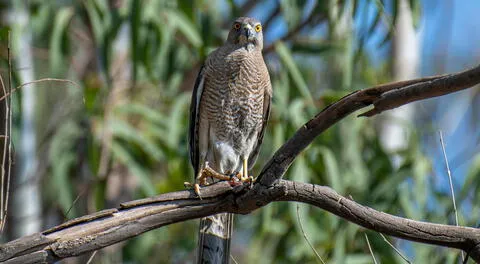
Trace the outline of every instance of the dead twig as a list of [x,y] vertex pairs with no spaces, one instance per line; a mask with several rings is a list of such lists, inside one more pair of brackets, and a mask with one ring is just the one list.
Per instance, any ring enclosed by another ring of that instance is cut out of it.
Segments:
[[391,247],[392,247],[397,254],[404,260],[408,263],[411,264],[412,262],[405,256],[390,242],[388,240],[384,235],[380,233],[380,234],[385,242]]
[[67,79],[48,78],[44,78],[42,79],[36,80],[29,82],[24,83],[18,86],[12,90],[10,90],[10,92],[0,97],[0,101],[3,100],[8,97],[11,93],[15,92],[21,88],[28,85],[44,82],[61,82],[68,83],[79,88],[81,88],[82,87],[75,82]]
[[317,260],[318,261],[323,264],[325,264],[324,260],[323,260],[319,254],[315,249],[311,242],[309,240],[303,228],[303,225],[300,217],[299,210],[299,205],[297,204],[296,208],[297,218],[303,236],[309,246],[312,250],[316,256]]
[[[5,169],[7,149],[8,143],[7,145],[7,140],[9,140],[8,131],[8,110],[9,112],[8,100],[5,100],[5,124],[4,122],[5,132],[3,144],[3,151],[1,169],[1,178],[0,211],[0,232],[3,233],[4,221],[5,223],[6,217],[6,211],[5,207],[6,191],[5,181],[6,171]],[[0,82],[4,94],[8,94],[2,77],[0,74]]]
[[[11,98],[7,99],[9,100],[5,100],[5,138],[4,143],[2,163],[2,198],[5,196],[5,199],[2,199],[2,213],[0,231],[2,234],[5,227],[10,193],[11,165],[12,167],[12,150],[11,129],[12,121],[11,102]],[[12,74],[11,53],[10,32],[9,30],[7,38],[8,45],[7,49],[8,71],[9,76],[8,80],[8,93],[11,93],[12,89]],[[2,77],[1,82],[5,96],[7,95],[4,83]],[[4,180],[5,172],[7,178],[6,182],[6,186],[4,186]],[[5,159],[8,153],[8,161]],[[8,150],[6,149],[8,144]],[[5,195],[3,193],[5,189]]]
[[374,264],[377,264],[377,262],[371,247],[368,237],[366,233],[364,233],[365,238],[368,246],[369,251],[372,257]]
[[390,215],[359,204],[340,195],[328,187],[305,183],[282,180],[284,174],[299,153],[305,149],[318,135],[348,115],[360,109],[373,105],[373,109],[363,115],[370,116],[414,101],[455,92],[480,83],[480,65],[463,72],[382,85],[358,91],[346,96],[323,110],[299,129],[273,156],[265,166],[252,187],[242,185],[233,187],[227,182],[221,182],[202,188],[202,201],[197,196],[193,190],[175,192],[121,204],[120,208],[106,210],[71,220],[46,231],[0,245],[0,261],[16,261],[30,257],[50,262],[92,251],[120,242],[148,231],[169,224],[225,212],[247,214],[271,202],[280,201],[293,201],[306,203],[323,209],[356,224],[371,230],[404,239],[463,250],[475,261],[480,262],[480,229],[423,222]]
[[[440,142],[441,144],[443,155],[445,162],[447,174],[449,180],[449,184],[451,195],[454,212],[455,218],[455,225],[457,226],[459,225],[457,208],[456,206],[456,202],[453,184],[451,173],[446,153],[445,146],[443,138],[443,134],[442,131],[439,131]],[[462,262],[465,257],[463,251],[461,252]]]
[[90,264],[93,260],[93,259],[97,252],[97,250],[95,250],[91,255],[88,260],[86,264]]

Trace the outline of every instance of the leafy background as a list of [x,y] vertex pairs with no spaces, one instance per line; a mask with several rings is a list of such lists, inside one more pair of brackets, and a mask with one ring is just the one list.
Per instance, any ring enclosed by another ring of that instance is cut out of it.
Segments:
[[[399,58],[393,54],[393,45],[408,45],[407,39],[395,40],[400,3],[407,2],[419,43],[419,67],[415,74],[419,76],[460,70],[478,63],[480,56],[479,2],[475,1],[395,0],[258,1],[244,0],[189,1],[159,0],[124,0],[48,1],[33,0],[1,2],[2,29],[1,34],[2,78],[7,76],[7,31],[11,32],[13,64],[13,86],[43,78],[66,78],[78,85],[53,80],[24,86],[12,96],[15,164],[9,220],[2,236],[3,241],[56,225],[65,220],[117,205],[121,202],[183,188],[183,181],[191,181],[193,173],[189,163],[186,138],[189,103],[194,80],[201,64],[209,53],[223,43],[233,18],[243,15],[255,16],[263,22],[266,42],[264,55],[269,69],[274,89],[273,109],[261,155],[254,170],[255,175],[277,148],[314,114],[351,91],[394,80],[395,73],[392,66]],[[479,88],[440,98],[414,104],[411,116],[393,120],[399,126],[401,147],[389,150],[381,140],[389,115],[369,119],[349,117],[319,136],[311,146],[299,156],[286,175],[288,179],[326,185],[364,205],[393,214],[418,220],[454,224],[453,208],[438,133],[439,129],[444,132],[448,157],[451,164],[461,225],[477,226],[480,213],[479,201],[480,171]],[[314,263],[319,261],[304,239],[298,219],[311,243],[327,263],[373,263],[364,235],[368,235],[375,257],[382,263],[405,263],[381,237],[319,209],[301,205],[298,211],[296,203],[275,203],[246,216],[236,217],[232,254],[238,263]],[[189,221],[155,230],[98,252],[92,263],[192,263],[194,258],[197,221]],[[414,263],[459,263],[459,251],[388,238]],[[66,263],[86,263],[88,255],[62,261]]]

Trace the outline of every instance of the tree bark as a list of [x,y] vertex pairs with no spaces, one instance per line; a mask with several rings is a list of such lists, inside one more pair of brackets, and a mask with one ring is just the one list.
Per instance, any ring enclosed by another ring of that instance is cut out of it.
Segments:
[[304,125],[279,149],[265,166],[252,187],[246,185],[233,187],[227,182],[221,182],[202,189],[202,201],[198,198],[192,190],[179,191],[121,204],[119,208],[106,210],[71,220],[48,230],[12,241],[0,246],[0,261],[7,263],[49,263],[64,258],[75,256],[111,245],[165,225],[224,212],[246,214],[275,201],[294,201],[307,203],[319,207],[356,224],[381,233],[419,242],[461,249],[477,262],[480,262],[480,228],[461,227],[422,222],[390,215],[359,204],[338,194],[332,188],[312,184],[288,181],[281,179],[297,155],[302,151],[321,133],[346,116],[362,108],[373,105],[373,108],[360,116],[372,116],[384,111],[418,100],[439,96],[459,91],[480,83],[480,65],[463,72],[386,84],[354,92],[327,107]]

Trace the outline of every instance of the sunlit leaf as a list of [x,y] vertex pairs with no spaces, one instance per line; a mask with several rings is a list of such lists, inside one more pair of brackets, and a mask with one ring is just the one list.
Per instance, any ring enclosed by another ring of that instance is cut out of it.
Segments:
[[114,136],[128,141],[134,142],[141,148],[145,151],[153,158],[157,160],[164,158],[163,152],[158,148],[153,140],[149,138],[144,134],[140,132],[133,127],[129,124],[123,121],[116,119],[118,120],[111,120],[110,125],[111,129]]
[[50,45],[51,50],[50,55],[50,62],[52,71],[57,75],[64,69],[64,62],[65,51],[63,48],[67,39],[65,38],[65,34],[67,31],[70,22],[75,11],[71,8],[64,8],[59,10],[55,17],[55,21],[52,36],[51,34]]
[[182,13],[178,12],[174,10],[170,10],[164,14],[168,17],[170,25],[176,27],[189,41],[195,48],[198,48],[201,44],[202,46],[202,40],[199,34],[198,30],[192,22]]
[[156,192],[151,181],[150,176],[151,176],[143,165],[137,161],[135,159],[129,151],[123,147],[119,142],[113,141],[111,147],[113,153],[115,157],[119,159],[123,163],[124,163],[134,176],[137,177],[143,190],[147,196],[152,196],[156,194]]
[[275,48],[279,56],[289,72],[291,74],[292,78],[303,97],[311,102],[314,100],[309,89],[301,73],[293,59],[292,55],[286,46],[281,42],[275,43]]

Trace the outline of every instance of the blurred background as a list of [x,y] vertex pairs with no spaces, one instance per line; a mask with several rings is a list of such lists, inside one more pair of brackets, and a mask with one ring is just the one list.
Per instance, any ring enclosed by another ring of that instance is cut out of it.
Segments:
[[[191,91],[199,68],[208,54],[225,41],[232,19],[246,15],[256,17],[263,22],[265,41],[264,56],[269,69],[274,91],[273,108],[265,141],[253,173],[257,175],[267,160],[298,128],[326,106],[352,91],[387,82],[458,71],[480,63],[480,0],[428,0],[218,0],[214,1],[136,0],[51,1],[31,0],[27,1],[0,1],[0,75],[8,84],[8,35],[10,31],[13,87],[45,78],[60,78],[74,81],[41,81],[22,86],[8,100],[13,117],[0,125],[2,136],[10,126],[13,143],[11,150],[1,153],[5,169],[12,163],[7,223],[1,237],[3,242],[51,227],[69,219],[119,205],[125,201],[183,189],[183,181],[192,181],[193,173],[189,163],[186,137]],[[350,116],[326,131],[298,157],[286,175],[287,179],[331,186],[339,193],[378,210],[412,219],[455,225],[455,218],[439,133],[443,133],[447,157],[452,174],[460,225],[477,227],[480,217],[480,91],[478,87],[443,97],[415,103],[369,119]],[[236,217],[232,255],[238,263],[319,263],[304,237],[298,219],[311,243],[327,263],[373,263],[364,234],[368,235],[375,257],[382,263],[405,263],[378,233],[368,231],[317,208],[293,203],[274,203],[249,215]],[[198,220],[163,227],[97,252],[91,263],[193,263]],[[387,238],[415,263],[460,263],[460,251]],[[61,261],[61,263],[86,263],[88,255]],[[0,102],[0,116],[9,116],[3,98]],[[6,141],[3,136],[0,141],[3,150]]]

